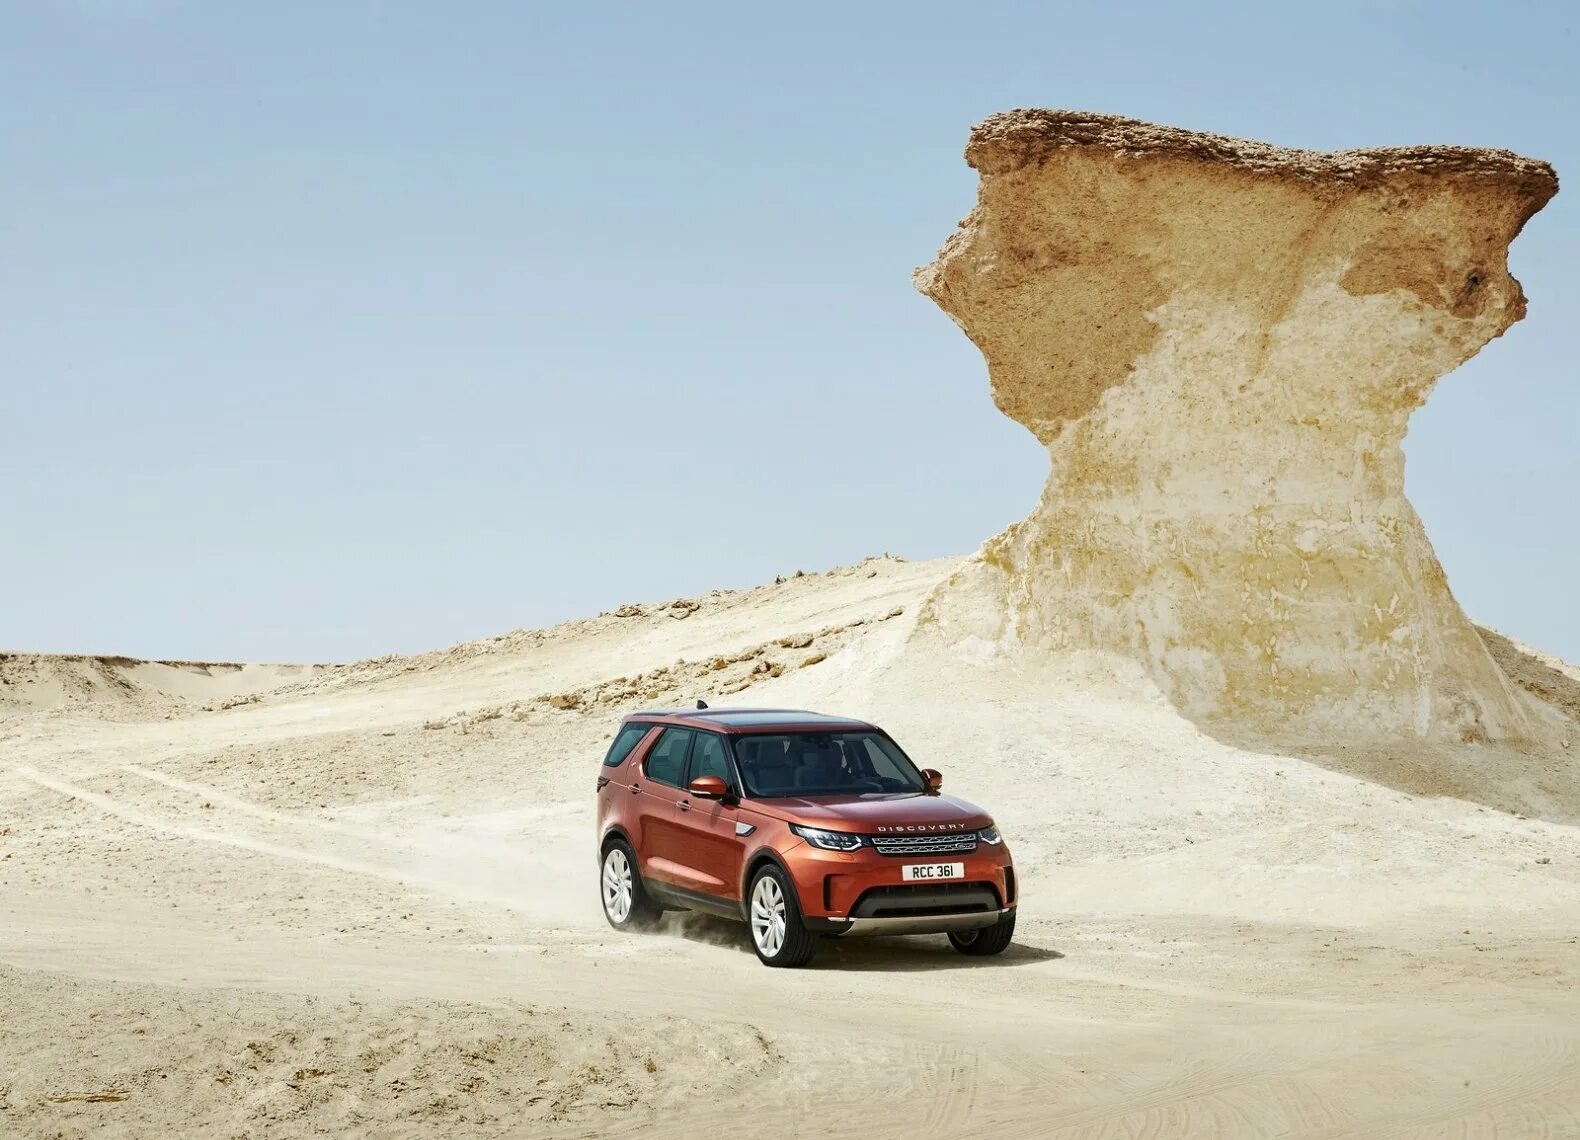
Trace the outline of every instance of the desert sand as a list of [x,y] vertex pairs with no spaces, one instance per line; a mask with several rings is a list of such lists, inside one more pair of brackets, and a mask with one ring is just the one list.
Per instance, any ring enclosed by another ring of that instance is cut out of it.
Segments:
[[[1048,1136],[1569,1136],[1580,1132],[1580,808],[1572,777],[1479,744],[1379,757],[1347,750],[1298,756],[1225,744],[1200,730],[1148,684],[916,656],[916,616],[928,593],[960,565],[879,559],[750,589],[644,606],[420,656],[309,670],[222,670],[13,655],[0,672],[0,1134],[21,1136],[294,1135],[688,1135],[711,1126],[746,1135],[1006,1134]],[[621,709],[693,700],[829,708],[874,717],[962,795],[992,807],[1012,843],[1025,886],[1018,941],[1001,960],[965,960],[940,937],[831,943],[807,972],[761,968],[736,925],[671,915],[661,933],[622,937],[606,927],[596,901],[590,794],[598,760]],[[1497,640],[1557,702],[1580,694],[1573,669]]]
[[[354,664],[277,666],[0,654],[0,1136],[974,1136],[1120,1138],[1580,1137],[1580,670],[1468,621],[1404,495],[1401,437],[1434,380],[1524,313],[1503,253],[1555,186],[1546,165],[1503,153],[1439,148],[1317,156],[1095,116],[1021,111],[979,126],[967,154],[985,178],[978,206],[918,281],[983,348],[996,401],[1049,446],[1053,474],[1033,516],[966,557],[914,563],[886,556],[743,590],[636,604],[548,629]],[[992,810],[1014,853],[1021,886],[1017,940],[1000,959],[964,958],[940,936],[827,943],[808,971],[762,968],[738,924],[674,914],[652,935],[613,933],[598,905],[593,780],[622,713],[708,702],[810,708],[876,720],[955,793]]]

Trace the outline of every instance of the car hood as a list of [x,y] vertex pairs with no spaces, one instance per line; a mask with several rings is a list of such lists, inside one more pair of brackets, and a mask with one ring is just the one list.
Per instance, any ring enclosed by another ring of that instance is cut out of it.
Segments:
[[789,822],[843,831],[869,834],[968,830],[989,825],[992,817],[974,804],[949,796],[919,793],[893,795],[782,797],[752,799],[750,807]]

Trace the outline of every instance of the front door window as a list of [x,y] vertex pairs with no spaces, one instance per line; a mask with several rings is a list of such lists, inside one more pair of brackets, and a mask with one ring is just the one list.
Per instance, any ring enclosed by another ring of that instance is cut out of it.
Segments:
[[713,733],[701,732],[696,735],[696,741],[692,751],[688,783],[702,776],[712,775],[724,780],[727,786],[732,782],[723,739]]

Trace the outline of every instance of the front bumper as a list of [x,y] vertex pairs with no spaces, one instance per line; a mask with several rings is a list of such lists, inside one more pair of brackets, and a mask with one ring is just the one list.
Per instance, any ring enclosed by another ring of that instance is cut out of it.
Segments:
[[[842,935],[934,933],[984,928],[1014,911],[1018,901],[1012,860],[1006,846],[981,844],[975,852],[940,856],[891,857],[867,848],[854,852],[830,852],[800,842],[782,856],[794,879],[806,924],[823,933]],[[962,862],[964,873],[960,879],[932,882],[906,882],[901,868],[911,863]]]
[[823,933],[839,937],[943,933],[986,928],[1014,913],[1015,907],[994,911],[944,915],[923,915],[859,918],[827,918],[806,920],[811,927]]

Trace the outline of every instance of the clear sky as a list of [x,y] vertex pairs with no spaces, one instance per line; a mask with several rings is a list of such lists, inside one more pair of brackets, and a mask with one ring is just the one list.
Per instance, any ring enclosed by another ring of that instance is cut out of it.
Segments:
[[1015,105],[1093,109],[1311,148],[1447,142],[1505,147],[1551,160],[1574,183],[1529,224],[1511,259],[1531,301],[1529,318],[1441,384],[1408,437],[1408,488],[1467,611],[1517,637],[1580,660],[1580,383],[1580,48],[1573,5],[1412,3],[1226,4],[603,4],[8,0],[0,20],[0,648],[216,659],[333,660],[422,648],[891,551],[915,558],[966,551],[1031,508],[1046,475],[1046,452],[993,408],[978,352],[908,281],[972,205],[976,179],[960,157],[971,124]]

